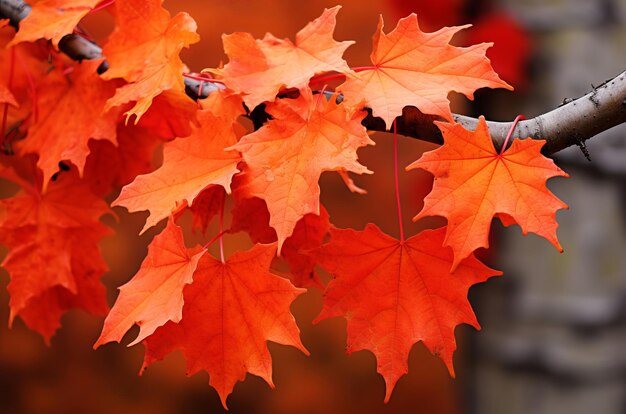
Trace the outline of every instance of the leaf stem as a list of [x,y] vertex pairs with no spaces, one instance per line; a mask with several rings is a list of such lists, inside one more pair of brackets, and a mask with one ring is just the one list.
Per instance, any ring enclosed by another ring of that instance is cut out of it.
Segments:
[[378,69],[377,68],[376,66],[359,66],[357,67],[352,67],[351,69],[356,72],[360,72],[365,71]]
[[505,151],[509,141],[517,124],[520,120],[524,120],[526,119],[523,115],[519,114],[514,120],[511,126],[504,142],[501,148],[499,155],[502,156]]
[[[335,72],[336,73],[330,72],[324,72],[320,74],[311,78],[309,83],[317,83],[322,81],[326,82],[331,80],[344,78],[347,76],[343,73]],[[358,67],[350,67],[355,72],[360,72],[368,70],[373,70],[377,67],[373,66],[362,66]]]
[[22,59],[18,53],[15,53],[15,57],[17,62],[20,66],[26,77],[27,81],[29,85],[29,92],[30,98],[32,102],[32,111],[33,123],[36,123],[38,120],[38,98],[37,87],[34,80],[30,70],[28,66]]
[[207,248],[223,236],[229,230],[225,230],[219,233],[215,236],[201,248],[205,249],[209,249]]
[[394,155],[394,173],[395,191],[397,207],[399,226],[400,238],[400,242],[404,244],[405,238],[404,236],[403,221],[401,203],[399,187],[398,148],[397,132],[396,119],[393,123]]
[[[8,102],[4,104],[4,106],[2,121],[0,139],[0,147],[4,150],[4,144],[8,114],[9,103]],[[13,80],[15,61],[15,47],[13,46],[11,47],[10,64],[9,73],[9,77],[7,85],[9,91],[11,91]]]
[[225,200],[226,196],[225,193],[223,194],[220,212],[219,223],[219,239],[220,259],[223,265],[224,263],[225,265],[224,249],[223,242],[223,235],[225,231],[224,232],[223,223],[224,214]]
[[97,4],[91,11],[90,9],[89,14],[94,13],[107,7],[115,3],[115,0],[104,0]]
[[185,73],[183,75],[184,77],[196,80],[203,82],[211,83],[224,84],[224,82],[220,80],[209,78],[211,77],[199,75],[195,74]]
[[331,80],[345,78],[345,74],[341,73],[323,73],[310,79],[309,83],[317,83],[322,81],[326,82]]

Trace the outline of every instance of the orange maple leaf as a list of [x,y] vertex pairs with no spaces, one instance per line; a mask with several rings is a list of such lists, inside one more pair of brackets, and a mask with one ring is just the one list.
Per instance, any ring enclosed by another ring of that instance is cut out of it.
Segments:
[[455,33],[470,26],[445,27],[433,33],[424,33],[419,28],[416,15],[412,14],[406,18],[399,20],[397,27],[388,35],[383,32],[383,19],[380,17],[377,31],[373,38],[373,50],[371,57],[374,68],[361,71],[347,79],[337,90],[343,92],[347,100],[354,102],[365,101],[367,106],[371,108],[374,116],[382,117],[389,129],[395,117],[402,115],[402,108],[409,105],[416,106],[422,113],[438,115],[452,122],[447,94],[451,91],[462,93],[472,100],[474,90],[484,87],[513,89],[510,85],[500,79],[494,71],[485,53],[492,44],[484,43],[464,48],[452,46],[449,42]]
[[68,76],[63,75],[59,69],[52,71],[39,86],[40,92],[38,96],[38,115],[36,121],[30,126],[26,139],[16,144],[16,148],[20,154],[35,153],[39,155],[38,166],[43,172],[45,190],[51,177],[58,171],[58,162],[66,160],[72,162],[82,174],[89,151],[88,143],[90,139],[104,139],[116,144],[116,126],[119,114],[119,110],[105,111],[104,107],[107,99],[114,94],[117,82],[104,81],[97,75],[96,70],[100,63],[99,59],[75,64],[72,73]]
[[338,105],[334,96],[327,100],[319,96],[303,95],[294,100],[282,100],[268,105],[266,110],[273,118],[264,127],[244,137],[231,148],[240,151],[248,167],[244,172],[244,189],[248,197],[258,197],[266,201],[270,214],[270,224],[276,231],[278,238],[278,248],[280,252],[285,239],[291,235],[298,220],[307,213],[320,214],[319,203],[320,190],[318,181],[322,172],[332,170],[346,170],[359,174],[372,172],[357,161],[356,149],[373,144],[361,122],[365,115],[364,111],[356,111],[345,105]]
[[435,178],[432,192],[425,198],[423,209],[414,218],[414,222],[426,216],[441,216],[447,218],[448,223],[444,245],[452,248],[454,252],[453,270],[466,257],[479,247],[488,247],[488,236],[492,218],[497,215],[506,225],[518,222],[524,235],[530,231],[548,239],[559,251],[563,251],[556,237],[556,211],[568,207],[546,188],[545,181],[551,177],[568,175],[540,153],[545,141],[529,139],[521,140],[515,139],[510,147],[500,155],[495,149],[485,121],[481,116],[475,132],[466,130],[459,124],[436,123],[444,136],[444,144],[440,148],[423,154],[420,159],[409,165],[406,169],[421,168],[433,174]]
[[53,45],[58,48],[59,41],[66,35],[72,33],[74,29],[83,17],[87,15],[101,0],[43,0],[34,4],[28,14],[19,24],[19,30],[14,38],[9,45],[11,46],[21,42],[30,41],[35,41],[39,39],[44,38],[52,41]]
[[341,316],[347,319],[347,353],[368,349],[376,355],[378,372],[384,377],[386,385],[385,403],[389,400],[394,387],[399,378],[408,372],[408,355],[414,343],[421,341],[434,354],[440,357],[454,377],[452,356],[456,348],[454,330],[457,325],[464,323],[480,328],[467,298],[468,288],[501,273],[486,266],[472,256],[461,263],[454,273],[450,273],[452,254],[450,248],[441,248],[445,230],[441,229],[424,231],[402,242],[384,234],[373,224],[368,224],[364,231],[331,229],[331,242],[318,250],[317,258],[320,264],[335,277],[329,284],[325,292],[323,309],[314,322],[333,317]]
[[191,282],[199,260],[207,251],[203,249],[196,249],[190,250],[186,248],[181,228],[176,225],[171,215],[165,230],[155,237],[148,247],[148,253],[136,275],[127,283],[119,288],[120,292],[115,304],[106,318],[102,332],[95,344],[94,348],[111,341],[120,342],[125,333],[135,324],[139,325],[140,331],[137,337],[129,346],[140,342],[168,321],[178,322],[182,319],[183,299],[183,287]]
[[336,15],[341,6],[337,6],[330,9],[325,9],[321,16],[310,23],[297,33],[295,44],[288,39],[279,39],[268,33],[263,40],[255,40],[249,33],[239,32],[222,36],[225,51],[230,60],[222,69],[215,69],[211,71],[221,75],[226,86],[234,91],[244,94],[243,98],[247,106],[252,109],[264,101],[273,101],[282,87],[303,89],[307,87],[311,77],[320,72],[335,71],[343,73],[353,73],[342,57],[345,50],[355,42],[349,41],[336,42],[333,37],[336,21]]
[[308,355],[307,351],[300,341],[298,328],[289,308],[294,299],[306,291],[294,287],[289,281],[269,272],[269,266],[276,253],[276,245],[255,245],[251,250],[235,253],[224,264],[206,254],[200,261],[191,284],[184,289],[184,303],[182,319],[178,324],[169,322],[144,341],[146,352],[142,369],[177,349],[181,350],[187,362],[187,374],[191,375],[205,369],[209,374],[209,382],[217,391],[224,406],[236,382],[245,379],[246,371],[259,376],[272,386],[272,361],[266,342],[270,341],[293,346]]
[[116,28],[103,48],[103,53],[107,58],[111,68],[103,74],[104,79],[123,78],[130,83],[118,89],[115,95],[108,101],[106,109],[136,100],[135,106],[126,112],[127,119],[132,115],[136,115],[135,124],[150,106],[153,99],[163,91],[173,89],[183,92],[185,86],[181,75],[185,68],[178,54],[183,48],[199,41],[196,22],[186,13],[179,13],[172,18],[167,10],[162,7],[162,0],[135,1],[131,0],[117,0],[115,4]]
[[[40,192],[41,178],[24,177],[21,173],[2,168],[0,175],[21,184],[22,188],[18,194],[10,198],[0,200],[0,243],[8,247],[10,251],[2,263],[9,275],[10,313],[9,324],[19,315],[32,328],[38,330],[47,341],[58,327],[61,313],[73,306],[79,306],[100,314],[106,310],[105,292],[98,279],[107,269],[98,251],[98,241],[110,232],[98,219],[109,211],[106,203],[92,194],[87,184],[79,180],[76,171],[63,172],[44,195]],[[34,169],[34,165],[24,161],[24,165]],[[51,306],[49,315],[46,304]]]
[[193,205],[193,201],[203,189],[213,184],[222,185],[230,194],[230,184],[232,176],[238,171],[237,166],[242,157],[236,151],[224,150],[238,140],[231,123],[221,118],[217,118],[209,110],[198,112],[199,127],[193,127],[190,137],[176,139],[164,145],[163,165],[153,173],[138,176],[132,183],[124,187],[119,196],[112,205],[120,205],[126,207],[130,212],[149,210],[150,214],[142,232],[170,215],[172,211],[185,202],[189,205]]

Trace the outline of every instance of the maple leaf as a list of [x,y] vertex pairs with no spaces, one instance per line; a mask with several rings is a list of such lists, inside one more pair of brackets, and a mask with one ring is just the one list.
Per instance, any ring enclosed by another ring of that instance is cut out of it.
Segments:
[[200,106],[183,92],[176,90],[167,90],[155,97],[146,113],[142,116],[137,125],[148,130],[153,134],[165,140],[171,140],[177,137],[186,137],[190,135],[192,131],[191,125],[197,125],[196,114]]
[[126,112],[127,119],[132,115],[136,115],[135,124],[151,105],[152,99],[164,91],[172,89],[184,92],[184,83],[181,75],[185,68],[179,56],[181,49],[199,41],[199,37],[196,32],[197,24],[187,13],[179,13],[172,18],[167,10],[162,7],[162,0],[149,0],[140,2],[132,0],[117,0],[115,4],[116,20],[116,28],[103,48],[103,53],[107,58],[111,68],[103,74],[104,79],[123,78],[130,83],[118,89],[113,97],[108,101],[106,109],[136,100],[135,106]]
[[6,88],[15,99],[16,106],[9,109],[3,119],[8,131],[17,129],[20,125],[24,129],[24,121],[27,117],[31,121],[38,119],[39,111],[37,88],[41,83],[43,79],[51,70],[47,48],[43,49],[40,44],[28,43],[23,43],[10,47],[6,46],[14,38],[15,32],[13,26],[3,27],[0,23],[0,89]]
[[[60,326],[60,318],[66,311],[76,308],[82,309],[94,315],[105,315],[109,309],[106,300],[106,288],[100,281],[100,277],[109,270],[102,257],[96,244],[90,243],[86,244],[81,240],[79,245],[73,245],[71,265],[76,287],[74,293],[61,286],[57,285],[47,289],[39,295],[28,300],[19,313],[20,317],[28,327],[40,333],[48,345],[51,337]],[[34,268],[29,270],[34,273]]]
[[257,197],[248,198],[237,190],[236,180],[233,185],[236,189],[233,193],[235,201],[235,206],[232,210],[232,220],[229,233],[236,233],[244,230],[250,237],[253,243],[269,244],[277,241],[276,231],[269,225],[270,215],[265,201]]
[[[281,256],[288,265],[290,270],[290,279],[296,287],[315,287],[323,290],[324,285],[315,270],[316,260],[310,252],[321,246],[330,228],[329,214],[324,206],[320,204],[320,215],[310,214],[305,215],[297,222],[292,235],[285,240]],[[239,191],[234,191],[236,204],[232,212],[232,221],[229,233],[244,231],[248,233],[253,243],[274,243],[277,239],[276,231],[269,224],[270,215],[265,202],[258,197],[239,199]],[[275,261],[281,260],[278,256]]]
[[246,371],[259,376],[273,387],[271,356],[267,348],[266,340],[293,346],[308,355],[307,351],[300,341],[298,328],[289,308],[294,299],[306,290],[295,287],[287,280],[269,272],[269,266],[276,253],[276,245],[255,245],[251,250],[235,253],[224,263],[206,255],[201,259],[193,276],[194,282],[184,289],[184,303],[182,319],[178,324],[169,322],[144,341],[146,352],[142,370],[155,361],[180,348],[186,360],[188,376],[205,369],[209,374],[209,382],[217,391],[224,406],[236,382],[245,379]]
[[451,249],[442,247],[445,230],[441,229],[424,231],[402,242],[384,234],[373,224],[368,224],[364,231],[331,229],[331,242],[318,250],[317,258],[321,266],[328,270],[334,277],[325,290],[323,309],[314,322],[333,317],[340,316],[347,319],[347,353],[368,349],[376,355],[378,372],[384,377],[386,385],[385,403],[389,400],[394,387],[399,378],[408,372],[408,356],[412,345],[421,340],[432,353],[443,359],[451,375],[454,375],[452,356],[456,346],[454,330],[457,325],[464,323],[480,328],[467,298],[468,288],[501,273],[485,266],[472,256],[461,263],[454,273],[450,273],[452,254]]
[[211,93],[207,98],[200,101],[202,109],[208,110],[216,116],[233,123],[236,123],[238,118],[245,113],[243,101],[240,95],[228,90],[222,90],[218,89]]
[[262,40],[255,40],[250,33],[239,32],[222,36],[225,51],[230,61],[221,69],[215,69],[211,71],[222,76],[224,83],[229,89],[244,94],[243,99],[250,109],[265,101],[273,101],[282,87],[304,90],[315,73],[334,71],[345,73],[353,73],[342,57],[345,50],[355,42],[349,41],[336,42],[333,38],[337,13],[341,7],[337,6],[330,9],[325,9],[321,16],[310,23],[297,33],[295,44],[288,39],[279,39],[268,33]]
[[[24,177],[21,171],[11,173],[3,169],[1,175],[19,183],[23,189],[14,196],[0,201],[0,243],[8,247],[10,251],[2,263],[11,278],[7,288],[10,294],[10,324],[18,314],[32,327],[40,332],[48,340],[59,325],[60,314],[74,305],[96,312],[106,309],[104,298],[104,289],[100,287],[99,277],[106,271],[106,266],[100,257],[97,245],[98,241],[110,232],[98,219],[109,211],[106,203],[92,194],[87,184],[80,181],[75,170],[62,173],[43,195],[40,190],[41,179],[34,178],[38,184],[30,184],[31,177]],[[50,313],[40,300],[44,299],[51,306]],[[95,305],[91,308],[90,301]]]
[[192,214],[192,228],[201,232],[205,233],[212,218],[222,211],[226,195],[224,188],[218,185],[212,185],[205,189],[194,199],[193,203],[189,208]]
[[244,137],[231,148],[240,151],[248,166],[243,175],[245,181],[243,185],[248,197],[258,197],[266,201],[270,214],[270,224],[277,232],[279,253],[286,238],[291,235],[298,220],[309,212],[319,216],[319,177],[324,170],[345,170],[360,174],[371,172],[357,161],[357,148],[373,144],[361,122],[366,112],[354,110],[345,105],[338,105],[334,96],[329,100],[309,95],[301,95],[295,100],[282,100],[268,105],[266,110],[273,118],[262,128]]
[[101,0],[41,0],[33,5],[31,10],[24,19],[19,22],[19,30],[10,44],[11,46],[21,42],[30,41],[35,41],[39,39],[44,38],[52,41],[53,45],[57,48],[61,38],[68,34],[72,33],[75,28],[83,17],[87,15],[98,3]]
[[149,210],[150,214],[142,232],[170,215],[172,211],[185,202],[189,205],[193,205],[193,201],[203,189],[212,184],[222,185],[229,194],[231,178],[238,171],[237,164],[242,158],[236,151],[224,150],[238,140],[231,123],[215,116],[208,110],[198,112],[199,127],[192,126],[192,132],[189,137],[176,139],[164,145],[163,165],[152,173],[138,176],[132,183],[124,187],[119,196],[112,205],[120,205],[126,207],[130,212]]
[[290,237],[286,239],[281,255],[288,264],[291,273],[290,280],[298,287],[315,287],[323,290],[324,285],[315,270],[317,262],[316,258],[311,253],[311,251],[321,246],[331,227],[329,219],[329,215],[325,208],[321,206],[320,211],[320,215],[308,214],[302,217],[297,223],[293,233]]
[[357,102],[364,100],[372,110],[374,116],[381,117],[389,128],[396,117],[401,115],[403,107],[410,105],[415,106],[423,113],[437,115],[452,121],[447,95],[451,91],[462,93],[472,100],[474,90],[484,87],[512,89],[510,85],[500,79],[493,70],[485,52],[492,44],[485,43],[463,48],[449,45],[451,38],[459,31],[470,26],[445,27],[433,33],[425,33],[420,30],[416,15],[412,14],[407,17],[399,20],[397,27],[387,35],[383,31],[383,20],[381,15],[377,30],[373,38],[373,50],[371,57],[373,68],[359,72],[347,79],[337,90],[342,92],[348,101]]
[[140,174],[146,174],[153,171],[155,167],[152,162],[155,151],[158,145],[162,144],[162,140],[150,131],[135,125],[125,125],[121,122],[117,127],[117,146],[106,140],[90,140],[89,145],[90,151],[85,166],[83,179],[89,183],[91,188],[94,193],[103,197],[109,194],[114,190],[130,183]]
[[40,92],[38,96],[38,119],[29,127],[27,138],[17,144],[16,148],[20,154],[35,153],[39,155],[38,166],[43,172],[45,190],[52,175],[58,171],[59,161],[68,160],[77,166],[81,175],[89,152],[88,141],[93,138],[106,140],[116,143],[116,127],[119,111],[105,111],[104,106],[108,98],[112,96],[118,83],[102,80],[97,74],[96,70],[100,63],[99,59],[75,64],[72,73],[67,77],[58,69],[49,73],[39,86]]
[[510,147],[501,155],[495,149],[485,121],[481,116],[475,132],[466,130],[459,124],[436,123],[443,135],[444,144],[436,150],[424,153],[420,159],[409,165],[406,169],[421,168],[436,176],[432,192],[425,198],[423,209],[414,218],[414,222],[426,216],[441,216],[447,218],[448,223],[444,245],[452,248],[454,252],[453,268],[479,247],[488,247],[488,236],[492,218],[497,215],[506,224],[518,223],[524,235],[530,231],[548,239],[559,251],[563,251],[556,237],[556,211],[568,207],[546,188],[545,181],[551,177],[568,175],[540,153],[545,141],[529,139],[521,140],[515,139]]
[[94,349],[107,342],[115,341],[120,342],[125,333],[136,323],[141,328],[137,337],[129,346],[140,342],[168,321],[178,322],[182,319],[183,299],[183,287],[192,282],[193,275],[200,259],[207,250],[201,249],[195,249],[191,251],[186,248],[181,228],[176,225],[171,215],[164,231],[155,237],[148,248],[148,253],[136,275],[127,283],[119,288],[120,292],[115,304],[106,318],[102,332],[95,344]]

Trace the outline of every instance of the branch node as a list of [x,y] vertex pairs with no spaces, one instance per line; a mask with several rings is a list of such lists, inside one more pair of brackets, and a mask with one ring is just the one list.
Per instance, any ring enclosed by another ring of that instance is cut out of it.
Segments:
[[600,103],[597,97],[598,89],[592,85],[593,89],[593,91],[589,96],[589,100],[594,104],[596,108],[600,105]]
[[587,148],[584,140],[580,139],[578,139],[576,143],[576,144],[580,149],[583,154],[587,160],[587,161],[592,162],[588,148]]

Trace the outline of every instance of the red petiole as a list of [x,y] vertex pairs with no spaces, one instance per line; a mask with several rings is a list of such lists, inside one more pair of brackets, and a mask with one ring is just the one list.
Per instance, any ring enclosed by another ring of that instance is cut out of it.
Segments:
[[516,126],[520,120],[525,120],[526,118],[522,115],[518,115],[514,120],[512,125],[502,146],[500,151],[499,156],[502,156],[505,151],[511,137]]
[[[9,103],[5,103],[4,106],[1,129],[0,142],[1,143],[4,148],[4,142],[5,138],[6,128],[8,117],[8,113]],[[15,61],[15,48],[11,46],[10,64],[8,84],[7,85],[9,90],[11,90],[13,81]]]
[[116,0],[104,0],[97,4],[91,11],[90,9],[89,14],[94,13],[108,7],[116,2],[114,1]]
[[405,240],[403,226],[403,221],[401,204],[399,187],[398,148],[397,131],[396,120],[394,120],[393,125],[394,152],[394,174],[395,190],[397,209],[399,225],[400,238],[400,242],[404,243]]

